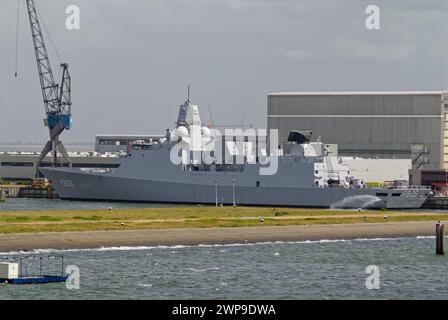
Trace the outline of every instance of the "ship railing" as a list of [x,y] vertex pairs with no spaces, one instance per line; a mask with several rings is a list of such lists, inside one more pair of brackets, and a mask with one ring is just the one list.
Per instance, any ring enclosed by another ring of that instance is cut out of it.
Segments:
[[19,265],[19,278],[38,278],[48,276],[55,276],[57,277],[65,275],[65,265],[63,256],[49,255],[48,256],[42,255],[37,256],[10,257],[5,258],[9,262],[17,262]]
[[430,186],[416,185],[412,185],[410,186],[398,186],[394,187],[394,189],[403,190],[431,190],[431,188]]

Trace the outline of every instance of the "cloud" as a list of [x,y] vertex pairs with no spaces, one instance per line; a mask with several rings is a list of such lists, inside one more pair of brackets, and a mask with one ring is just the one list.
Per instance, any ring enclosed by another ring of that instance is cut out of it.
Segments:
[[[444,41],[448,33],[447,0],[375,1],[381,10],[382,19],[380,32],[367,31],[364,25],[365,7],[372,1],[329,1],[183,0],[36,0],[46,24],[63,59],[69,63],[73,82],[74,128],[64,135],[64,141],[91,140],[95,134],[103,132],[131,133],[136,132],[161,133],[173,123],[179,105],[185,97],[185,85],[193,84],[193,100],[200,105],[203,116],[207,118],[207,107],[212,106],[214,119],[220,123],[240,123],[241,107],[245,107],[246,119],[258,127],[266,126],[266,96],[268,92],[292,90],[351,90],[415,88],[439,89],[447,84],[448,42]],[[0,49],[0,140],[47,140],[48,131],[42,126],[43,108],[25,9],[22,1],[19,77],[14,80],[15,20],[16,0],[2,1],[0,13],[0,28],[3,32]],[[72,4],[79,5],[81,10],[81,30],[74,32],[65,29],[65,7]],[[48,43],[54,70],[57,76],[58,63]],[[16,123],[22,127],[17,132]]]
[[294,60],[305,60],[311,57],[312,55],[312,53],[311,52],[307,50],[295,49],[285,49],[287,50],[283,50],[283,55],[288,58]]
[[411,42],[393,43],[374,43],[371,41],[363,39],[352,39],[344,37],[338,37],[334,43],[334,50],[335,54],[344,59],[358,59],[367,62],[371,61],[386,62],[404,61],[413,59],[416,54],[416,44]]

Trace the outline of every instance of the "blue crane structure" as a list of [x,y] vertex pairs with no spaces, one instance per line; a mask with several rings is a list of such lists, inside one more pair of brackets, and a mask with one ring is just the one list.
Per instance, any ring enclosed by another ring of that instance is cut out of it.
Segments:
[[[37,168],[41,166],[44,159],[51,152],[52,166],[60,166],[61,164],[58,160],[58,151],[62,156],[70,167],[72,165],[68,154],[63,144],[59,139],[62,132],[71,128],[72,122],[71,105],[72,107],[71,92],[71,78],[68,69],[68,63],[61,63],[62,75],[60,85],[55,82],[40,23],[34,0],[26,0],[30,26],[36,59],[46,116],[43,123],[49,128],[50,139],[46,144],[37,161]],[[36,175],[39,175],[37,171]]]

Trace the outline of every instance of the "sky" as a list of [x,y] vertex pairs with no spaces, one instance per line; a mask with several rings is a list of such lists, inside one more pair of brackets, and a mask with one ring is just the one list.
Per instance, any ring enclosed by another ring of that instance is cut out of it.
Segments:
[[[199,105],[203,123],[210,123],[210,109],[215,125],[251,124],[258,128],[266,128],[267,95],[271,92],[287,91],[376,90],[442,90],[448,88],[448,2],[432,0],[314,0],[68,0],[34,0],[59,54],[60,60],[46,35],[53,71],[58,80],[60,62],[69,62],[72,79],[73,128],[63,133],[61,139],[67,143],[94,141],[95,134],[163,134],[166,128],[172,128],[177,117],[179,105],[185,101],[188,83],[192,86],[192,102]],[[2,0],[0,6],[0,142],[46,142],[49,131],[43,126],[44,111],[25,3],[21,0]],[[67,18],[66,9],[70,4],[80,7],[80,30],[67,30],[65,23]],[[366,29],[366,7],[373,4],[380,8],[380,30]],[[19,5],[18,77],[14,78],[16,50],[17,1]]]

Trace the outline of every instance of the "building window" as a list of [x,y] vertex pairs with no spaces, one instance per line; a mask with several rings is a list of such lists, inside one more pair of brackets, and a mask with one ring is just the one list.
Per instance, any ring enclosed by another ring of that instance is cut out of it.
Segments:
[[33,167],[34,165],[34,163],[32,162],[1,162],[0,166],[21,167]]

